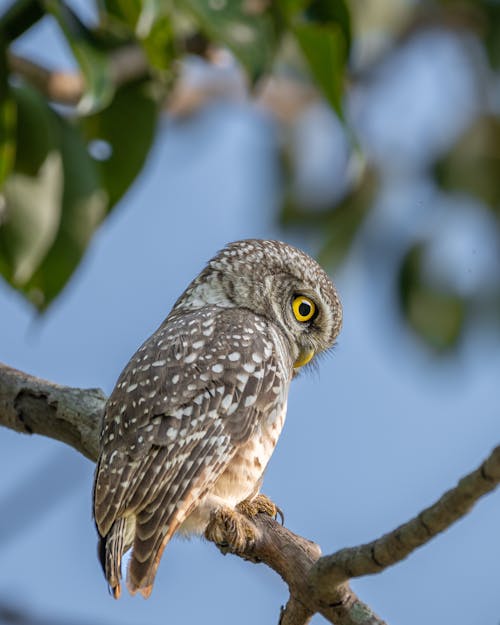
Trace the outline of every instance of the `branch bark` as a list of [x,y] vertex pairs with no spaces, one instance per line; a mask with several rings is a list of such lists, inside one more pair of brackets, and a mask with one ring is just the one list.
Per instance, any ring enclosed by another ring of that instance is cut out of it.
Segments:
[[[447,492],[435,503],[398,528],[367,544],[340,550],[333,554],[321,557],[321,551],[318,545],[292,532],[267,516],[262,514],[252,520],[256,538],[244,551],[236,554],[244,559],[264,563],[278,573],[289,587],[290,598],[280,615],[279,625],[308,625],[313,614],[319,612],[330,622],[340,625],[385,625],[383,621],[351,591],[348,581],[352,578],[380,572],[404,558],[468,513],[479,498],[495,489],[500,482],[500,447],[497,447],[477,469],[460,480],[456,486]],[[46,435],[70,445],[95,462],[98,455],[100,424],[106,398],[100,389],[81,389],[61,386],[23,373],[0,363],[0,425],[25,433]]]
[[328,600],[329,589],[337,586],[354,577],[378,573],[404,559],[417,548],[425,544],[436,535],[446,529],[469,512],[479,498],[495,489],[500,481],[500,446],[494,449],[490,455],[476,470],[462,478],[455,487],[446,492],[437,502],[425,509],[412,519],[394,530],[371,542],[360,546],[344,549],[318,560],[309,575],[309,582],[324,599]]
[[89,459],[95,462],[98,456],[100,427],[106,396],[100,389],[81,389],[61,386],[24,373],[0,363],[0,425],[25,434],[40,434],[63,442],[73,447]]
[[[51,102],[68,106],[77,106],[85,92],[85,79],[79,71],[66,71],[47,68],[29,59],[9,51],[8,56],[8,70],[32,86]],[[318,97],[318,93],[313,87],[294,80],[276,77],[265,82],[257,98],[258,104],[275,115],[278,120],[290,123]],[[174,116],[188,116],[212,99],[219,97],[227,97],[232,87],[226,83],[220,84],[202,83],[196,84],[184,79],[181,71],[166,104],[167,111]],[[139,46],[129,45],[110,53],[109,62],[111,76],[116,87],[146,76],[150,70],[147,59]],[[216,55],[206,54],[207,59],[212,60],[217,66]]]
[[[32,61],[9,51],[8,56],[8,65],[11,72],[21,77],[35,88],[50,101],[69,106],[75,106],[79,103],[85,92],[85,81],[83,76],[78,72],[51,70]],[[117,87],[147,75],[149,71],[149,65],[146,57],[141,49],[134,45],[128,45],[116,50],[109,55],[109,65],[111,76],[115,86]]]

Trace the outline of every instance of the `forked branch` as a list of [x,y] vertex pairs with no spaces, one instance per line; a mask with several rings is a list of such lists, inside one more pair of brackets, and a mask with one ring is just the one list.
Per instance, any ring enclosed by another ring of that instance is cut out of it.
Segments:
[[[290,588],[290,599],[281,612],[279,625],[306,625],[314,613],[319,612],[329,621],[338,625],[385,625],[353,592],[347,583],[351,578],[380,572],[404,558],[468,513],[479,498],[495,489],[500,481],[500,447],[497,447],[477,469],[460,480],[456,486],[444,494],[439,500],[406,523],[370,543],[340,550],[322,558],[319,546],[295,534],[266,515],[260,515],[254,520],[256,540],[237,556],[256,562],[263,562],[278,573]],[[97,460],[100,423],[106,398],[99,389],[79,389],[61,386],[37,378],[0,364],[0,425],[25,433],[46,435],[70,445],[92,460]]]

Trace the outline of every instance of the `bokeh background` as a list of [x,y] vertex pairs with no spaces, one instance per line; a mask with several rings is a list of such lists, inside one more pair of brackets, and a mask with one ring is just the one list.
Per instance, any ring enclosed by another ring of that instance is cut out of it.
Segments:
[[[263,490],[284,509],[287,527],[319,543],[324,553],[371,540],[412,517],[479,464],[499,439],[500,358],[496,301],[500,281],[497,222],[493,205],[500,185],[497,153],[490,144],[500,105],[498,76],[487,59],[486,39],[466,21],[449,23],[446,12],[434,20],[409,22],[418,3],[396,0],[357,14],[358,37],[352,52],[358,65],[345,104],[349,132],[322,100],[312,97],[281,126],[269,108],[246,97],[240,72],[231,62],[215,69],[197,59],[187,62],[184,75],[195,88],[218,80],[219,88],[187,115],[165,114],[145,168],[129,192],[98,231],[70,283],[42,316],[6,283],[0,283],[0,359],[7,364],[64,385],[102,388],[108,394],[131,353],[163,320],[176,298],[209,258],[228,241],[251,237],[283,239],[319,256],[332,272],[344,305],[345,324],[333,354],[322,359],[317,372],[303,373],[292,385],[286,427],[268,469]],[[0,622],[124,625],[176,623],[275,623],[288,594],[282,581],[267,568],[220,555],[214,546],[199,540],[174,540],[165,551],[151,600],[125,596],[117,603],[108,595],[96,556],[96,537],[91,517],[92,463],[58,442],[1,430],[0,441]],[[468,516],[405,561],[380,575],[353,581],[353,588],[389,623],[499,624],[500,616],[500,509],[498,493],[483,499]],[[73,68],[72,56],[55,23],[46,18],[16,42],[16,51],[48,65]],[[88,2],[70,3],[84,20],[94,19]],[[457,189],[471,173],[472,187],[489,166],[490,176],[481,178],[480,188]],[[337,215],[357,215],[351,222]]]

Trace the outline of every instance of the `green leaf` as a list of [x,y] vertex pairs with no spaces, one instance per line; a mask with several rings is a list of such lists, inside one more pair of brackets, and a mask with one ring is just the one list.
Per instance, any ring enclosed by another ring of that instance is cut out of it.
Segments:
[[344,261],[359,230],[365,218],[372,206],[378,185],[378,181],[374,171],[367,168],[359,185],[354,188],[340,203],[333,208],[328,222],[323,229],[325,233],[325,240],[319,255],[319,261],[330,268],[335,269]]
[[150,92],[150,86],[147,81],[127,85],[118,90],[111,105],[100,113],[81,119],[81,127],[84,135],[91,148],[99,141],[107,152],[102,159],[95,161],[103,187],[107,193],[110,208],[121,198],[140,172],[153,142],[159,110],[156,102]]
[[252,82],[254,82],[269,69],[273,60],[279,37],[280,24],[277,16],[273,11],[273,7],[262,3],[262,9],[257,2],[257,9],[247,0],[184,0],[182,7],[188,9],[201,28],[212,39],[230,49],[247,71]]
[[8,83],[8,74],[5,47],[1,46],[0,40],[0,188],[14,165],[15,155],[16,109],[16,105],[11,93]]
[[422,276],[422,256],[425,252],[424,244],[417,244],[409,250],[401,266],[399,278],[399,292],[401,309],[409,326],[431,347],[439,352],[445,352],[456,346],[462,333],[465,319],[465,301],[455,293],[437,288],[426,283]]
[[11,91],[16,104],[17,114],[16,141],[17,146],[14,169],[29,176],[36,176],[48,153],[57,147],[57,138],[55,134],[53,113],[46,101],[36,90],[28,87],[20,87]]
[[347,45],[344,34],[339,26],[303,23],[294,26],[293,30],[301,50],[308,64],[312,77],[330,104],[341,118],[343,117],[342,106],[342,99],[344,88],[344,77],[347,54]]
[[336,0],[333,2],[330,0],[308,0],[304,15],[309,22],[319,25],[339,27],[344,37],[348,52],[351,44],[351,26],[350,13],[344,0]]
[[307,0],[299,1],[288,0],[280,3],[288,20],[289,27],[294,36],[305,59],[312,77],[330,104],[342,119],[342,97],[344,89],[345,75],[345,69],[349,55],[351,40],[351,30],[350,15],[344,0]]
[[44,310],[62,290],[80,262],[95,231],[106,214],[107,204],[107,197],[101,186],[97,169],[87,150],[87,146],[77,129],[60,117],[58,123],[61,141],[60,146],[63,166],[64,186],[62,197],[62,211],[57,235],[50,249],[25,288],[27,295],[40,310]]
[[469,0],[462,8],[469,6],[468,14],[464,11],[463,19],[469,19],[471,23],[475,25],[476,33],[481,39],[490,62],[493,69],[497,71],[500,67],[500,3],[496,0]]
[[[135,179],[144,163],[154,137],[159,109],[156,102],[151,96],[149,83],[143,82],[128,85],[119,90],[110,106],[104,110],[72,124],[57,114],[34,90],[27,88],[13,90],[19,118],[16,137],[17,149],[13,171],[7,176],[3,189],[0,235],[0,273],[40,310],[45,309],[64,287],[78,265],[95,231],[109,210],[122,196]],[[110,154],[99,160],[89,154],[89,142],[97,140],[108,147]],[[135,123],[131,123],[131,110]]]
[[279,0],[278,4],[280,8],[283,13],[289,20],[295,18],[298,14],[306,9],[309,4],[310,4],[311,0]]
[[170,4],[160,0],[100,0],[100,14],[103,25],[137,40],[141,44],[152,67],[159,70],[170,70],[175,54],[173,45],[174,35],[170,14],[171,10]]
[[5,12],[0,16],[0,32],[7,42],[11,42],[19,37],[44,16],[43,6],[39,0],[18,0],[12,2]]
[[[153,14],[144,20],[145,11],[148,5],[159,5],[155,0],[151,0],[146,2],[138,25],[137,34],[151,66],[156,69],[170,72],[176,53],[174,45],[175,35],[170,17],[166,14],[161,12],[155,15],[153,20]],[[170,74],[166,76],[169,78]]]
[[0,270],[9,283],[22,293],[39,309],[44,309],[61,290],[80,260],[92,235],[105,213],[107,198],[101,189],[97,169],[79,132],[69,123],[57,115],[35,91],[28,88],[13,89],[18,112],[17,149],[14,169],[6,180],[3,189],[6,217],[0,229]]
[[42,164],[37,175],[33,176],[15,172],[8,177],[3,188],[3,197],[5,204],[6,218],[0,230],[0,251],[2,272],[9,282],[17,288],[24,287],[40,264],[54,240],[58,229],[61,213],[62,177],[62,164],[60,154],[56,151],[51,151]]
[[[121,24],[130,28],[134,33],[142,10],[143,0],[99,0],[98,4],[101,20],[106,28],[109,20],[122,23]],[[149,3],[151,0],[144,0],[145,3]]]
[[10,94],[6,94],[0,98],[0,188],[8,175],[12,169],[15,158],[15,140],[16,118],[16,106],[14,101]]
[[67,40],[77,61],[86,83],[86,90],[78,105],[78,111],[82,114],[89,114],[102,109],[110,103],[113,97],[115,89],[114,83],[111,73],[107,52],[101,49],[94,35],[61,0],[45,0],[45,5],[50,13],[55,17]]
[[495,212],[500,215],[500,186],[498,182],[500,178],[500,118],[490,115],[483,115],[477,119],[453,147],[451,151],[436,164],[435,171],[436,178],[441,187],[449,191],[460,191],[469,193],[479,198]]
[[2,219],[0,223],[0,271],[9,282],[17,287],[22,287],[31,277],[52,244],[57,232],[61,213],[62,175],[61,157],[57,149],[57,130],[54,125],[53,114],[45,101],[34,90],[23,88],[12,90],[17,111],[16,142],[17,146],[13,171],[5,179],[2,191]]

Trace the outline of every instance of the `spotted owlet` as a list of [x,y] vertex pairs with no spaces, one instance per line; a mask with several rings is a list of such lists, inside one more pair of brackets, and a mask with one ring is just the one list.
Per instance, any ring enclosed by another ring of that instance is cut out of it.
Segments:
[[332,346],[341,326],[342,310],[335,288],[324,270],[304,252],[278,241],[248,240],[232,243],[215,256],[182,294],[161,326],[138,350],[122,372],[106,406],[101,435],[101,449],[94,483],[94,515],[100,539],[100,556],[104,571],[115,598],[120,595],[122,553],[132,548],[126,583],[131,593],[150,594],[161,554],[175,532],[204,534],[215,514],[230,516],[265,497],[259,494],[263,474],[284,423],[290,381],[299,368],[309,363],[314,356]]

